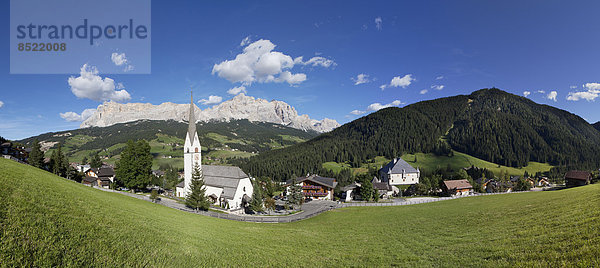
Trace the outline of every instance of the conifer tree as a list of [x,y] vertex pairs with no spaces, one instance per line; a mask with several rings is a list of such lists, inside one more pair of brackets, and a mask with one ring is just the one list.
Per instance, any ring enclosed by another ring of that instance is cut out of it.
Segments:
[[195,210],[202,210],[207,211],[210,205],[210,204],[205,194],[206,190],[204,186],[203,174],[198,164],[195,164],[192,172],[192,176],[190,188],[190,193],[186,196],[185,202],[186,206],[191,208]]
[[57,149],[52,153],[50,160],[50,170],[55,174],[62,177],[66,177],[67,173],[68,166],[68,162],[66,158],[62,152],[62,147],[61,143],[58,143]]
[[102,161],[97,153],[96,152],[90,161],[90,167],[93,168],[98,168],[102,167],[103,164]]
[[260,212],[264,210],[263,207],[263,194],[260,183],[254,183],[252,199],[250,203],[250,209],[256,212]]
[[44,164],[44,153],[41,151],[41,147],[38,140],[36,138],[33,143],[32,151],[30,152],[28,160],[29,164],[35,167],[39,168],[43,168]]

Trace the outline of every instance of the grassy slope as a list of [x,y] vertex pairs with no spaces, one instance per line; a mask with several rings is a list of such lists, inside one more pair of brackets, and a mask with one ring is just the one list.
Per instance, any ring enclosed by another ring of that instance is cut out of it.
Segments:
[[220,266],[436,266],[562,266],[572,264],[584,266],[600,266],[600,258],[597,253],[600,245],[600,184],[560,191],[475,197],[418,205],[398,207],[349,208],[329,212],[308,220],[287,224],[263,224],[228,221],[186,213],[118,194],[99,191],[5,159],[0,160],[0,265],[17,266]]
[[[431,153],[426,154],[422,153],[416,153],[417,157],[417,162],[414,162],[415,158],[415,154],[404,154],[401,158],[408,162],[413,166],[430,171],[433,171],[439,168],[445,168],[449,165],[454,169],[469,167],[472,165],[482,168],[486,168],[498,175],[502,169],[503,170],[511,175],[523,175],[526,170],[530,174],[534,174],[539,171],[542,172],[550,170],[552,166],[546,163],[530,162],[526,167],[520,168],[507,167],[489,162],[466,154],[454,151],[454,157],[437,156]],[[359,168],[353,168],[354,173],[366,172],[368,165],[373,165],[379,168],[389,162],[390,160],[386,159],[383,157],[375,157],[375,163],[364,164]],[[343,168],[350,168],[350,164],[345,163],[327,162],[323,164],[324,168],[338,172]]]

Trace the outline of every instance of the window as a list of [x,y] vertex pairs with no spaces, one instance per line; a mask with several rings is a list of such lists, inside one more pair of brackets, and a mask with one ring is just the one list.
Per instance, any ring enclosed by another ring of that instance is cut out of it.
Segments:
[[246,188],[244,186],[243,189],[244,193],[246,190]]
[[189,153],[189,148],[187,148],[187,153]]
[[195,153],[198,153],[198,148],[196,146],[195,151]]

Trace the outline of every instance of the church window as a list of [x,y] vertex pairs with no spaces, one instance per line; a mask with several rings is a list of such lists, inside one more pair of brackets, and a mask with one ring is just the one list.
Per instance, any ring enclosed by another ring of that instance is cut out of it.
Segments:
[[246,190],[246,188],[244,186],[243,189],[244,193]]
[[198,153],[198,148],[196,146],[195,151],[195,153]]

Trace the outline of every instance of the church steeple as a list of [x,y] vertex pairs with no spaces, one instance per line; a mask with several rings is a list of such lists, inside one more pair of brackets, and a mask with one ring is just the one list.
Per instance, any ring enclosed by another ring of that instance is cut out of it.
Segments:
[[191,142],[193,142],[196,135],[196,123],[194,107],[193,96],[191,91],[191,97],[190,110],[188,119],[189,121],[188,132],[188,136]]

